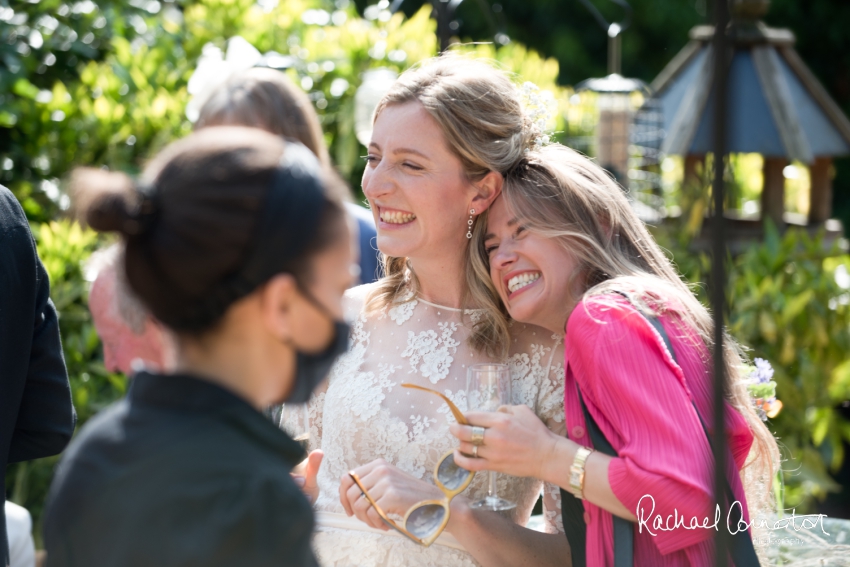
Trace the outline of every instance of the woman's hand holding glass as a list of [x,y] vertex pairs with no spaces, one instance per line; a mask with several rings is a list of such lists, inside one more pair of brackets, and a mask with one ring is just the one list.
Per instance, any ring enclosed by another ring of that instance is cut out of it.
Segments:
[[[473,411],[465,414],[470,425],[452,424],[449,431],[462,442],[454,454],[456,463],[463,468],[473,471],[489,470],[519,477],[532,477],[546,480],[546,466],[552,464],[556,445],[566,439],[554,434],[526,405],[502,406],[498,412],[485,412]],[[471,457],[474,448],[472,426],[485,427],[484,441],[477,449],[478,458]]]
[[[482,412],[470,412],[465,415],[470,425],[451,424],[450,432],[462,442],[454,454],[457,465],[471,471],[489,470],[520,477],[533,477],[570,491],[570,467],[580,446],[576,442],[552,432],[526,405],[502,406],[498,413]],[[624,507],[614,494],[608,481],[608,467],[612,458],[595,451],[587,461],[584,494],[585,499],[618,516],[633,522],[638,521],[633,513]],[[478,446],[478,459],[465,455],[472,452],[472,426],[486,427],[483,445]]]
[[[503,406],[511,402],[511,377],[509,367],[505,364],[486,363],[473,365],[468,368],[467,385],[467,398],[470,409],[482,412],[496,412]],[[501,511],[510,510],[516,507],[516,503],[500,497],[497,493],[496,472],[491,470],[488,475],[488,491],[485,497],[475,502],[471,506],[476,509],[495,511]],[[484,441],[485,428],[476,427],[473,432],[475,436],[471,453],[474,458],[478,458],[480,448]]]

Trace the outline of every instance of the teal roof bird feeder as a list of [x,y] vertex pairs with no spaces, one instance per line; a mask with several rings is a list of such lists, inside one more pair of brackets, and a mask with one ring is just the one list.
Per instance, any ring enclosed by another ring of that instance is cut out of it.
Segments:
[[[794,49],[795,38],[791,30],[770,28],[760,21],[769,8],[769,0],[732,0],[733,17],[727,33],[731,45],[728,93],[727,146],[729,153],[758,153],[764,157],[764,184],[761,197],[761,218],[771,218],[780,228],[789,223],[806,225],[813,230],[826,229],[828,237],[841,237],[840,221],[831,219],[832,187],[832,157],[850,155],[850,121],[831,98]],[[696,178],[696,165],[710,152],[715,91],[713,83],[713,60],[716,55],[711,44],[714,26],[694,27],[690,33],[691,40],[672,60],[651,85],[661,109],[666,134],[661,153],[685,156],[685,180]],[[800,220],[785,214],[783,170],[793,160],[807,165],[810,171],[811,188],[808,218]],[[741,221],[731,223],[730,245],[738,237],[761,236],[761,221]]]

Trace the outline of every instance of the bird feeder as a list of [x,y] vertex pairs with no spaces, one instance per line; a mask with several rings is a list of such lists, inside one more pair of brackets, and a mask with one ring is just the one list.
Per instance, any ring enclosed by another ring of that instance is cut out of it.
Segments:
[[621,53],[620,36],[628,23],[605,23],[608,37],[608,76],[601,78],[594,78],[583,81],[576,86],[576,92],[595,92],[598,116],[594,137],[596,161],[611,174],[624,188],[629,189],[629,195],[637,213],[645,221],[653,223],[660,221],[661,198],[653,194],[660,189],[660,176],[657,171],[661,156],[659,149],[663,132],[660,123],[660,116],[650,89],[642,80],[621,76]]
[[[802,223],[813,231],[825,228],[829,237],[840,237],[842,229],[839,220],[830,220],[832,197],[831,166],[833,157],[850,154],[850,122],[815,77],[794,49],[795,38],[791,30],[770,28],[761,21],[769,7],[769,0],[733,0],[733,17],[727,33],[731,47],[727,98],[728,114],[726,128],[728,153],[758,153],[764,157],[761,203],[761,219],[770,218],[779,228],[791,221],[785,210],[783,169],[793,160],[807,165],[810,171],[811,188],[808,218]],[[683,156],[685,161],[685,180],[695,179],[697,165],[711,149],[715,90],[713,72],[715,55],[712,44],[714,26],[697,26],[690,31],[691,40],[672,60],[651,85],[660,104],[666,136],[662,148],[663,153]],[[732,224],[731,229],[755,230],[760,236],[762,222],[748,228],[742,223]]]

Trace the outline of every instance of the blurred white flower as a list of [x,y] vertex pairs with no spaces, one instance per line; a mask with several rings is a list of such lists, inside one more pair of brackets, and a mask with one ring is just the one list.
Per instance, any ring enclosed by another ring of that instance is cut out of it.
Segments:
[[850,274],[847,269],[846,265],[841,264],[836,268],[834,277],[837,285],[844,289],[850,289]]
[[205,45],[197,67],[188,82],[188,91],[191,97],[186,108],[186,116],[192,123],[198,119],[202,106],[213,92],[233,75],[251,68],[262,58],[261,53],[245,39],[240,36],[234,36],[227,41],[227,53],[223,55],[221,49],[210,43]]

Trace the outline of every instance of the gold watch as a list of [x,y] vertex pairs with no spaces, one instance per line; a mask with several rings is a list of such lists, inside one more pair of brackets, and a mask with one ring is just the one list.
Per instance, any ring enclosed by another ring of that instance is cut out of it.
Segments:
[[585,466],[587,459],[593,450],[582,446],[578,448],[572,464],[570,468],[570,484],[571,492],[578,498],[584,500],[583,494],[585,474]]

